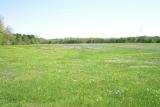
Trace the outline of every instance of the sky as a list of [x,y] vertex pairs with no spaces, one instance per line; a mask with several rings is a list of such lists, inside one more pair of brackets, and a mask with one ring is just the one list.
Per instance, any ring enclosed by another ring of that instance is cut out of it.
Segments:
[[5,25],[9,25],[14,33],[34,34],[40,37],[47,38],[55,38],[76,37],[80,37],[84,38],[91,37],[101,37],[105,38],[116,37],[120,37],[146,35],[150,36],[155,35],[160,35],[160,0],[0,0],[0,15],[3,16]]

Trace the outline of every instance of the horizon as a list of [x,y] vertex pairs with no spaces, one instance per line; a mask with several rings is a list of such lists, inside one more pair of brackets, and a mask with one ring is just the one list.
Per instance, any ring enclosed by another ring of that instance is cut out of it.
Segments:
[[6,0],[0,2],[0,15],[4,17],[4,21],[5,25],[10,25],[14,33],[33,34],[46,39],[65,38],[70,37],[77,38],[115,38],[135,36],[141,35],[145,35],[160,36],[160,20],[159,22],[160,16],[159,11],[160,9],[159,4],[160,6],[160,1],[156,0],[149,1],[141,0],[142,1],[134,0],[135,1],[129,0],[120,0],[122,1],[114,0],[113,1],[107,0],[83,0],[79,1],[67,0],[58,0],[60,1],[52,0],[47,0],[43,1],[33,0],[22,1],[16,0]]
[[[77,39],[75,38],[84,39],[93,39],[91,38],[96,39],[96,38],[99,39],[114,39],[127,38],[132,37],[130,38],[138,37],[136,38],[141,37],[160,37],[160,35],[155,35],[157,36],[151,35],[153,36],[147,35],[141,35],[137,36],[129,36],[119,37],[121,36],[117,37],[68,37],[70,36],[66,37],[58,38],[48,38],[49,39],[48,40],[52,39],[50,40],[55,39],[61,39],[70,38],[74,38]],[[48,39],[46,38],[44,38],[42,39]],[[30,35],[29,33],[28,35]],[[35,36],[37,36],[36,34]],[[38,37],[39,37],[39,36],[38,35]],[[41,38],[41,37],[40,36],[40,38]]]

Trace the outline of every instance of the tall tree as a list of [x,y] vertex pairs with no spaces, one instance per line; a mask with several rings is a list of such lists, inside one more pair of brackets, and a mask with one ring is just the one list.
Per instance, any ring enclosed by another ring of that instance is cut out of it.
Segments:
[[3,44],[4,34],[4,28],[3,19],[0,15],[0,44],[2,45]]
[[0,16],[0,32],[1,34],[4,30],[3,18]]

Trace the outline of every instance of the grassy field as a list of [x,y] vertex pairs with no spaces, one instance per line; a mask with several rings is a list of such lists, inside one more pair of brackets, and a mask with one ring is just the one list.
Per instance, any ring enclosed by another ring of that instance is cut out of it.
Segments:
[[39,45],[17,46],[0,46],[0,107],[160,107],[160,44],[81,44],[79,45]]

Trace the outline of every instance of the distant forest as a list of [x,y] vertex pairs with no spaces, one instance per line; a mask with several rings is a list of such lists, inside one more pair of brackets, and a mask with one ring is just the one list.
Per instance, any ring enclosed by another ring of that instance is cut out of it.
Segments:
[[132,37],[116,38],[71,38],[55,39],[50,39],[38,38],[40,37],[33,35],[23,34],[15,33],[17,34],[12,33],[10,27],[5,27],[3,22],[1,17],[0,19],[0,45],[20,45],[37,44],[68,44],[85,43],[160,43],[160,36],[146,36]]
[[70,38],[58,39],[54,39],[46,40],[45,42],[48,44],[66,44],[81,43],[160,43],[160,37],[158,36],[141,36],[137,37],[133,37],[117,38]]

